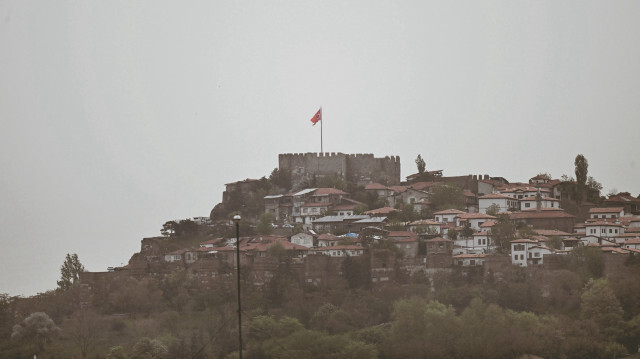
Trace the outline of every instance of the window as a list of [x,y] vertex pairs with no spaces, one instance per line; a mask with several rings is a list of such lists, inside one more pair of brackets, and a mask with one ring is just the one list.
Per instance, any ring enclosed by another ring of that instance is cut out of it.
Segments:
[[486,245],[486,239],[483,238],[482,240],[482,244],[485,245]]
[[525,203],[525,207],[528,207],[526,208],[530,207],[530,203],[526,202],[528,203]]
[[475,265],[475,260],[470,260],[470,265]]
[[536,257],[540,257],[540,253],[538,252],[537,252],[533,255]]
[[522,260],[524,260],[524,256],[522,253],[520,256],[521,261]]
[[482,244],[481,243],[481,239],[479,237],[478,239],[478,245]]
[[553,209],[554,205],[554,202],[551,202],[551,206]]
[[518,255],[514,255],[514,260],[517,261],[518,259]]

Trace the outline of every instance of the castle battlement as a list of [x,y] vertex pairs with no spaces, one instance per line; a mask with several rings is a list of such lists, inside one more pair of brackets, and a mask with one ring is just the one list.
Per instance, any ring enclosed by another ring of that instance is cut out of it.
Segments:
[[400,156],[386,156],[382,158],[377,158],[371,153],[346,154],[341,152],[310,152],[306,153],[293,153],[279,154],[279,169],[290,171],[295,185],[304,179],[316,176],[329,176],[336,175],[355,183],[364,184],[376,182],[382,182],[390,184],[396,184],[400,183]]

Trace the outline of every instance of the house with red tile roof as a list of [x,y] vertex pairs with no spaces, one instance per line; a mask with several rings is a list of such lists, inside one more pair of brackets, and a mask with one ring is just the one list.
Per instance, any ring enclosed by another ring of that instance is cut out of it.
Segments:
[[469,223],[472,229],[476,231],[480,231],[481,227],[480,226],[486,222],[490,220],[496,220],[496,217],[485,213],[460,213],[456,218],[456,226],[463,227],[465,223]]
[[464,214],[468,212],[466,212],[455,209],[449,209],[440,211],[434,213],[434,218],[436,222],[445,223],[456,223],[456,219],[460,214]]
[[432,232],[438,234],[442,233],[442,228],[443,223],[434,221],[433,220],[423,219],[424,220],[419,220],[411,222],[408,226],[409,231],[419,234],[422,233]]
[[624,207],[598,207],[594,208],[590,208],[589,213],[590,219],[613,219],[620,218],[625,216]]
[[[520,204],[520,209],[522,210],[533,209],[537,208],[537,201],[536,196],[529,196],[531,197],[526,197],[519,200]],[[559,205],[560,201],[557,199],[549,197],[542,197],[540,203],[542,208],[547,208],[560,209]]]
[[453,265],[463,267],[482,266],[484,264],[485,254],[459,254],[453,256]]
[[511,244],[511,260],[512,264],[518,265],[523,267],[527,267],[527,259],[533,257],[530,253],[531,248],[539,245],[539,242],[529,239],[518,239],[510,242]]
[[314,248],[312,251],[313,253],[318,254],[326,255],[332,257],[360,256],[364,254],[365,248],[360,246],[352,245],[335,245],[333,246],[326,246]]
[[510,213],[509,217],[516,222],[525,224],[534,229],[556,229],[567,232],[572,231],[575,224],[575,217],[572,215],[562,210],[542,210],[538,212],[535,210]]
[[505,194],[495,193],[488,194],[478,197],[478,204],[480,213],[486,213],[488,208],[494,205],[498,207],[498,212],[503,212],[519,210],[520,206],[518,200],[512,197]]

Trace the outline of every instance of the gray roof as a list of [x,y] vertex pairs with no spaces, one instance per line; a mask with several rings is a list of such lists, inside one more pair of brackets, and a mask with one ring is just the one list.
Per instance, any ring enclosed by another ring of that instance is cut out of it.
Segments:
[[377,223],[381,223],[388,219],[386,218],[388,217],[371,217],[373,218],[369,218],[360,220],[353,222],[356,224]]
[[280,198],[284,196],[280,194],[281,195],[269,195],[264,197],[264,199],[271,199]]
[[312,222],[315,223],[325,223],[340,222],[344,222],[342,221],[346,218],[343,216],[326,216],[317,219]]
[[306,194],[311,193],[317,189],[315,188],[307,188],[309,189],[304,189],[300,191],[293,194],[293,196],[298,196]]

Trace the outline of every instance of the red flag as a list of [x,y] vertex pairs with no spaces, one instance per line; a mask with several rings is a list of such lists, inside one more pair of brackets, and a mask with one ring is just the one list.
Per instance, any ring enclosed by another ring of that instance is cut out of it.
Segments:
[[309,120],[313,123],[314,127],[316,123],[322,120],[322,112],[321,108],[320,108],[317,113],[313,116],[311,120]]

